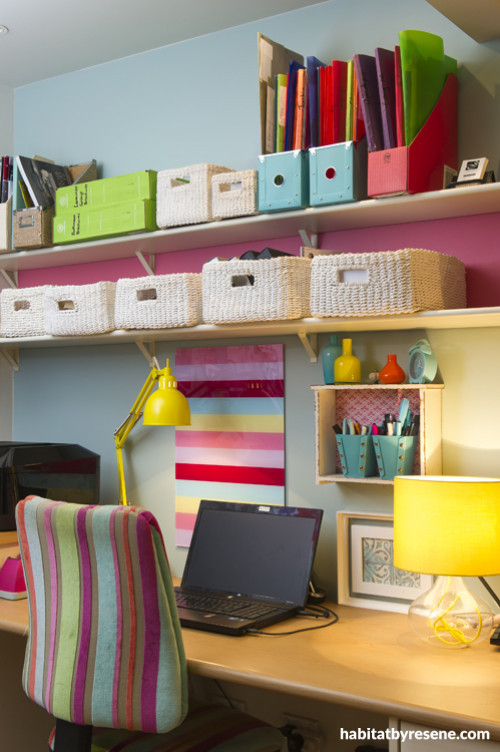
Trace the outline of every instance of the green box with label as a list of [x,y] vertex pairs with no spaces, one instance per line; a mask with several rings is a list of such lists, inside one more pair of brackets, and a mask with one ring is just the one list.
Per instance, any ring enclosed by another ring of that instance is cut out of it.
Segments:
[[156,200],[157,171],[145,170],[124,175],[106,178],[79,183],[57,189],[55,203],[56,215],[77,210],[78,208],[86,209],[139,200]]
[[132,201],[89,209],[81,209],[54,216],[53,231],[53,241],[54,245],[81,242],[88,240],[124,235],[133,232],[153,231],[157,229],[156,218],[156,201],[152,200]]

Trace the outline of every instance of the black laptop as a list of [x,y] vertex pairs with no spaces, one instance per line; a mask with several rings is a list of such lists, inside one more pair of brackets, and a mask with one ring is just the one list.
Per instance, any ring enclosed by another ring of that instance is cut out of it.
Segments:
[[306,605],[308,589],[323,511],[318,509],[312,509],[244,503],[201,500],[180,588],[176,588],[176,597],[181,626],[233,635],[240,635],[292,617]]

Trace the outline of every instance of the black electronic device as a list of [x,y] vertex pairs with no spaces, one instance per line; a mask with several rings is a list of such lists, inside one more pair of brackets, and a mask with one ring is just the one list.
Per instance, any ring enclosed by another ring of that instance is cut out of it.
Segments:
[[238,635],[273,624],[293,616],[306,605],[311,572],[322,518],[323,510],[263,504],[201,500],[181,585],[175,590],[181,626]]
[[49,443],[0,442],[0,531],[15,530],[15,506],[19,500],[29,495],[35,495],[56,500],[86,504],[99,504],[100,472],[100,456],[77,444]]
[[490,637],[490,644],[497,646],[500,646],[500,626],[497,626],[493,632]]

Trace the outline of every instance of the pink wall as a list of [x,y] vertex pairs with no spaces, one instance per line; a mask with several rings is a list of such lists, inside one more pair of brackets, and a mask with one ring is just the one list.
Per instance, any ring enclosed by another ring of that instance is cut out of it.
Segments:
[[[409,247],[424,248],[454,255],[463,260],[466,266],[468,307],[487,307],[500,305],[500,213],[483,215],[327,233],[319,238],[319,246],[324,249],[348,252],[358,252],[392,250]],[[27,287],[45,284],[86,284],[102,280],[115,281],[120,278],[144,276],[145,272],[139,261],[133,258],[72,266],[25,271],[19,273],[19,287]],[[159,254],[156,258],[156,274],[179,272],[199,272],[205,262],[216,256],[228,257],[237,256],[250,249],[260,251],[267,245],[287,252],[298,253],[301,243],[299,237],[275,239],[266,242],[250,242],[227,246]]]

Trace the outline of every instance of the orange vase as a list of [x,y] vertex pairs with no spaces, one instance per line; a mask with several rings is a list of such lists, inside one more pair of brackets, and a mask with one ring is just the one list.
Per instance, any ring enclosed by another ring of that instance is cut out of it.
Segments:
[[404,382],[406,375],[404,371],[399,365],[395,354],[389,354],[387,362],[380,372],[379,379],[381,383],[390,384],[396,384]]

